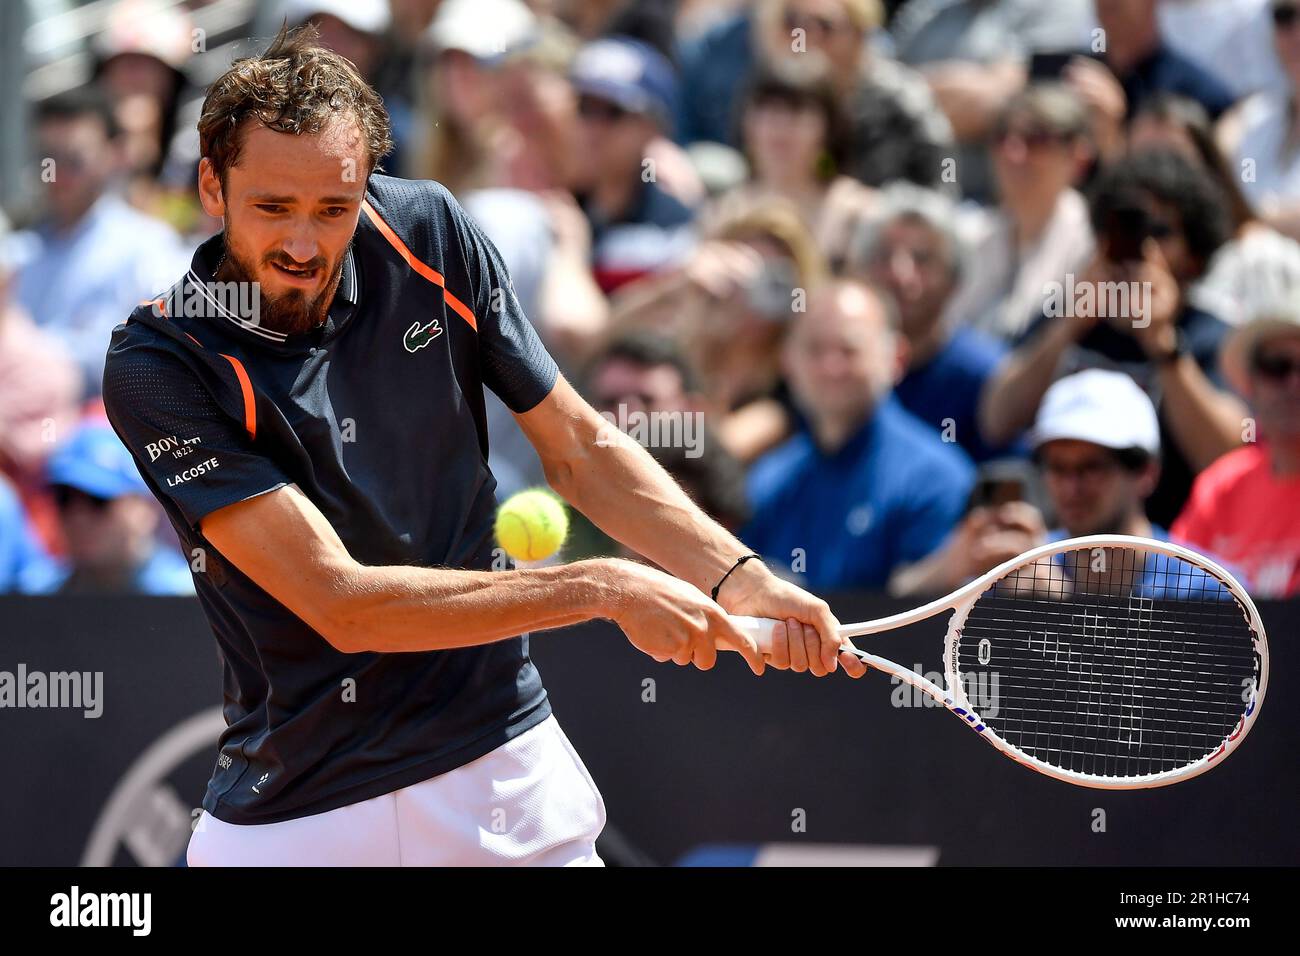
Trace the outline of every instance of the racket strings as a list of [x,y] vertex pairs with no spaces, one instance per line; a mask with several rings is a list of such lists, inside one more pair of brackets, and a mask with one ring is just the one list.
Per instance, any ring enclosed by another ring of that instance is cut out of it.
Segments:
[[953,652],[956,675],[984,723],[1010,745],[1050,765],[1076,772],[1117,777],[1144,776],[1178,769],[1211,754],[1233,732],[1246,707],[1260,665],[1246,611],[1225,584],[1209,572],[1181,559],[1120,547],[1066,551],[1010,573],[982,595],[969,612]]

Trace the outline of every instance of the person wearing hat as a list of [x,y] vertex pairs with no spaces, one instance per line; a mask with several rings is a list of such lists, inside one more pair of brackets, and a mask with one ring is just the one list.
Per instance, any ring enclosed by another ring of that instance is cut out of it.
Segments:
[[1047,391],[1030,435],[1030,442],[1058,528],[1047,536],[1049,540],[1095,534],[1122,534],[1166,539],[1166,531],[1152,524],[1145,514],[1145,503],[1159,479],[1160,445],[1159,425],[1155,409],[1147,394],[1125,373],[1092,368],[1061,379]]
[[1171,527],[1174,538],[1220,555],[1247,573],[1257,597],[1280,598],[1300,596],[1300,301],[1290,305],[1237,328],[1225,343],[1221,361],[1225,377],[1251,404],[1254,418],[1246,421],[1245,445],[1221,457],[1197,478],[1187,505]]
[[571,67],[570,79],[578,98],[579,121],[576,157],[575,192],[592,228],[592,268],[601,289],[607,293],[632,280],[682,260],[693,244],[689,228],[695,212],[660,186],[654,166],[645,159],[652,143],[669,131],[676,93],[676,79],[669,61],[647,44],[625,37],[607,37],[588,44],[579,51]]
[[178,114],[183,99],[192,104],[194,96],[187,88],[186,65],[195,52],[197,37],[189,14],[178,6],[170,7],[153,0],[125,0],[110,10],[102,32],[96,36],[91,47],[95,58],[94,79],[108,97],[122,133],[124,160],[131,182],[131,201],[141,208],[149,209],[156,197],[150,196],[150,184],[162,174],[174,136],[183,117]]
[[384,167],[394,175],[408,175],[409,149],[415,134],[415,115],[405,83],[406,79],[395,72],[396,65],[388,61],[389,35],[392,25],[392,14],[387,0],[289,0],[283,11],[284,20],[291,28],[309,24],[317,31],[319,46],[337,53],[353,64],[357,71],[381,93],[392,127],[393,146],[382,160]]
[[1049,530],[1037,508],[1024,500],[971,509],[943,548],[890,584],[895,594],[929,594],[949,591],[1002,563],[1046,542],[1094,534],[1124,534],[1165,540],[1169,535],[1146,517],[1145,504],[1159,478],[1160,444],[1158,419],[1152,401],[1127,374],[1094,368],[1062,378],[1048,389],[1028,437],[1055,526]]
[[1218,316],[1201,307],[1190,292],[1215,254],[1231,234],[1222,192],[1209,173],[1175,150],[1151,150],[1129,155],[1103,168],[1090,191],[1090,215],[1097,238],[1097,253],[1083,270],[1043,287],[1041,310],[980,394],[979,425],[986,441],[1001,442],[1030,424],[1050,384],[1067,373],[1100,367],[1125,372],[1143,387],[1158,409],[1162,443],[1160,479],[1146,506],[1152,521],[1168,527],[1186,502],[1195,474],[1238,445],[1245,404],[1219,380],[1217,356],[1231,327]]
[[34,562],[21,573],[20,590],[33,594],[133,593],[151,595],[189,595],[194,593],[190,569],[179,551],[163,547],[156,536],[159,514],[131,456],[106,423],[92,422],[81,425],[51,456],[47,468],[49,482],[57,501],[65,549],[65,558]]

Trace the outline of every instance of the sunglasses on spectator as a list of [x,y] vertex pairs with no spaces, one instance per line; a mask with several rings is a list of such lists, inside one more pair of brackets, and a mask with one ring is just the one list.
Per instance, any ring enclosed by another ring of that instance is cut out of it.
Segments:
[[1270,355],[1266,353],[1255,354],[1253,364],[1256,374],[1260,377],[1276,383],[1283,383],[1293,376],[1300,375],[1300,358],[1294,358],[1282,355]]
[[1075,478],[1086,484],[1096,484],[1121,470],[1122,464],[1116,457],[1106,457],[1091,460],[1075,465],[1068,465],[1060,462],[1044,461],[1040,462],[1043,472],[1049,479],[1060,481]]
[[1275,29],[1284,30],[1292,28],[1300,19],[1300,4],[1275,5],[1272,10],[1272,18]]
[[104,498],[90,494],[80,489],[64,485],[56,485],[53,489],[54,498],[59,509],[66,510],[75,504],[87,506],[98,512],[104,511],[112,502],[112,498]]
[[597,97],[585,96],[579,97],[578,106],[579,115],[587,119],[603,122],[615,122],[626,116],[629,112],[614,102]]
[[995,130],[993,138],[994,143],[1000,146],[1013,137],[1019,139],[1029,150],[1037,150],[1064,142],[1068,139],[1063,135],[1043,127],[1025,127],[1002,126]]

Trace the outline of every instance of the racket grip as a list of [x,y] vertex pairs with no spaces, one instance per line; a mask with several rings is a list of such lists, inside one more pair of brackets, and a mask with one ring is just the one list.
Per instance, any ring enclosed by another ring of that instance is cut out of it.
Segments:
[[737,627],[751,636],[757,644],[760,654],[770,654],[772,650],[774,630],[779,622],[773,619],[760,618],[747,616],[732,615],[731,620]]

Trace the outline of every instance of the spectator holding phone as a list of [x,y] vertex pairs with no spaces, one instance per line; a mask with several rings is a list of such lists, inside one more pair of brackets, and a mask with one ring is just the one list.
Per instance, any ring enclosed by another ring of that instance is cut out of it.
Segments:
[[1189,300],[1235,326],[1266,311],[1287,304],[1300,290],[1300,243],[1276,230],[1255,213],[1243,194],[1240,172],[1230,166],[1219,147],[1210,119],[1198,102],[1172,94],[1162,94],[1147,101],[1128,126],[1128,149],[1132,152],[1173,148],[1214,178],[1225,198],[1233,236],[1214,254],[1203,276],[1189,290]]
[[735,456],[747,464],[789,436],[795,416],[780,369],[781,340],[806,291],[821,283],[827,271],[825,260],[795,207],[774,196],[720,204],[701,228],[701,242],[681,268],[651,276],[621,290],[613,302],[613,327],[653,329],[677,339],[698,374],[706,408],[722,443]]
[[1186,292],[1230,233],[1223,197],[1209,176],[1175,152],[1151,151],[1125,158],[1102,171],[1089,205],[1100,251],[1080,277],[1071,276],[1045,302],[1045,310],[983,392],[979,418],[986,442],[1004,441],[1029,424],[1047,390],[1058,377],[1088,368],[1108,368],[1125,372],[1142,386],[1159,409],[1163,454],[1160,483],[1148,502],[1148,514],[1159,523],[1171,522],[1185,502],[1194,474],[1240,443],[1244,404],[1218,381],[1218,352],[1229,328],[1222,320],[1190,303]]
[[1092,369],[1061,378],[1047,391],[1030,435],[1036,465],[1056,527],[1050,529],[1036,506],[1024,499],[973,507],[944,547],[930,558],[896,574],[889,585],[892,593],[906,595],[945,593],[1024,552],[1049,541],[1094,534],[1122,534],[1166,540],[1168,534],[1146,516],[1145,503],[1156,487],[1160,468],[1160,431],[1156,411],[1147,395],[1131,378],[1120,372]]

